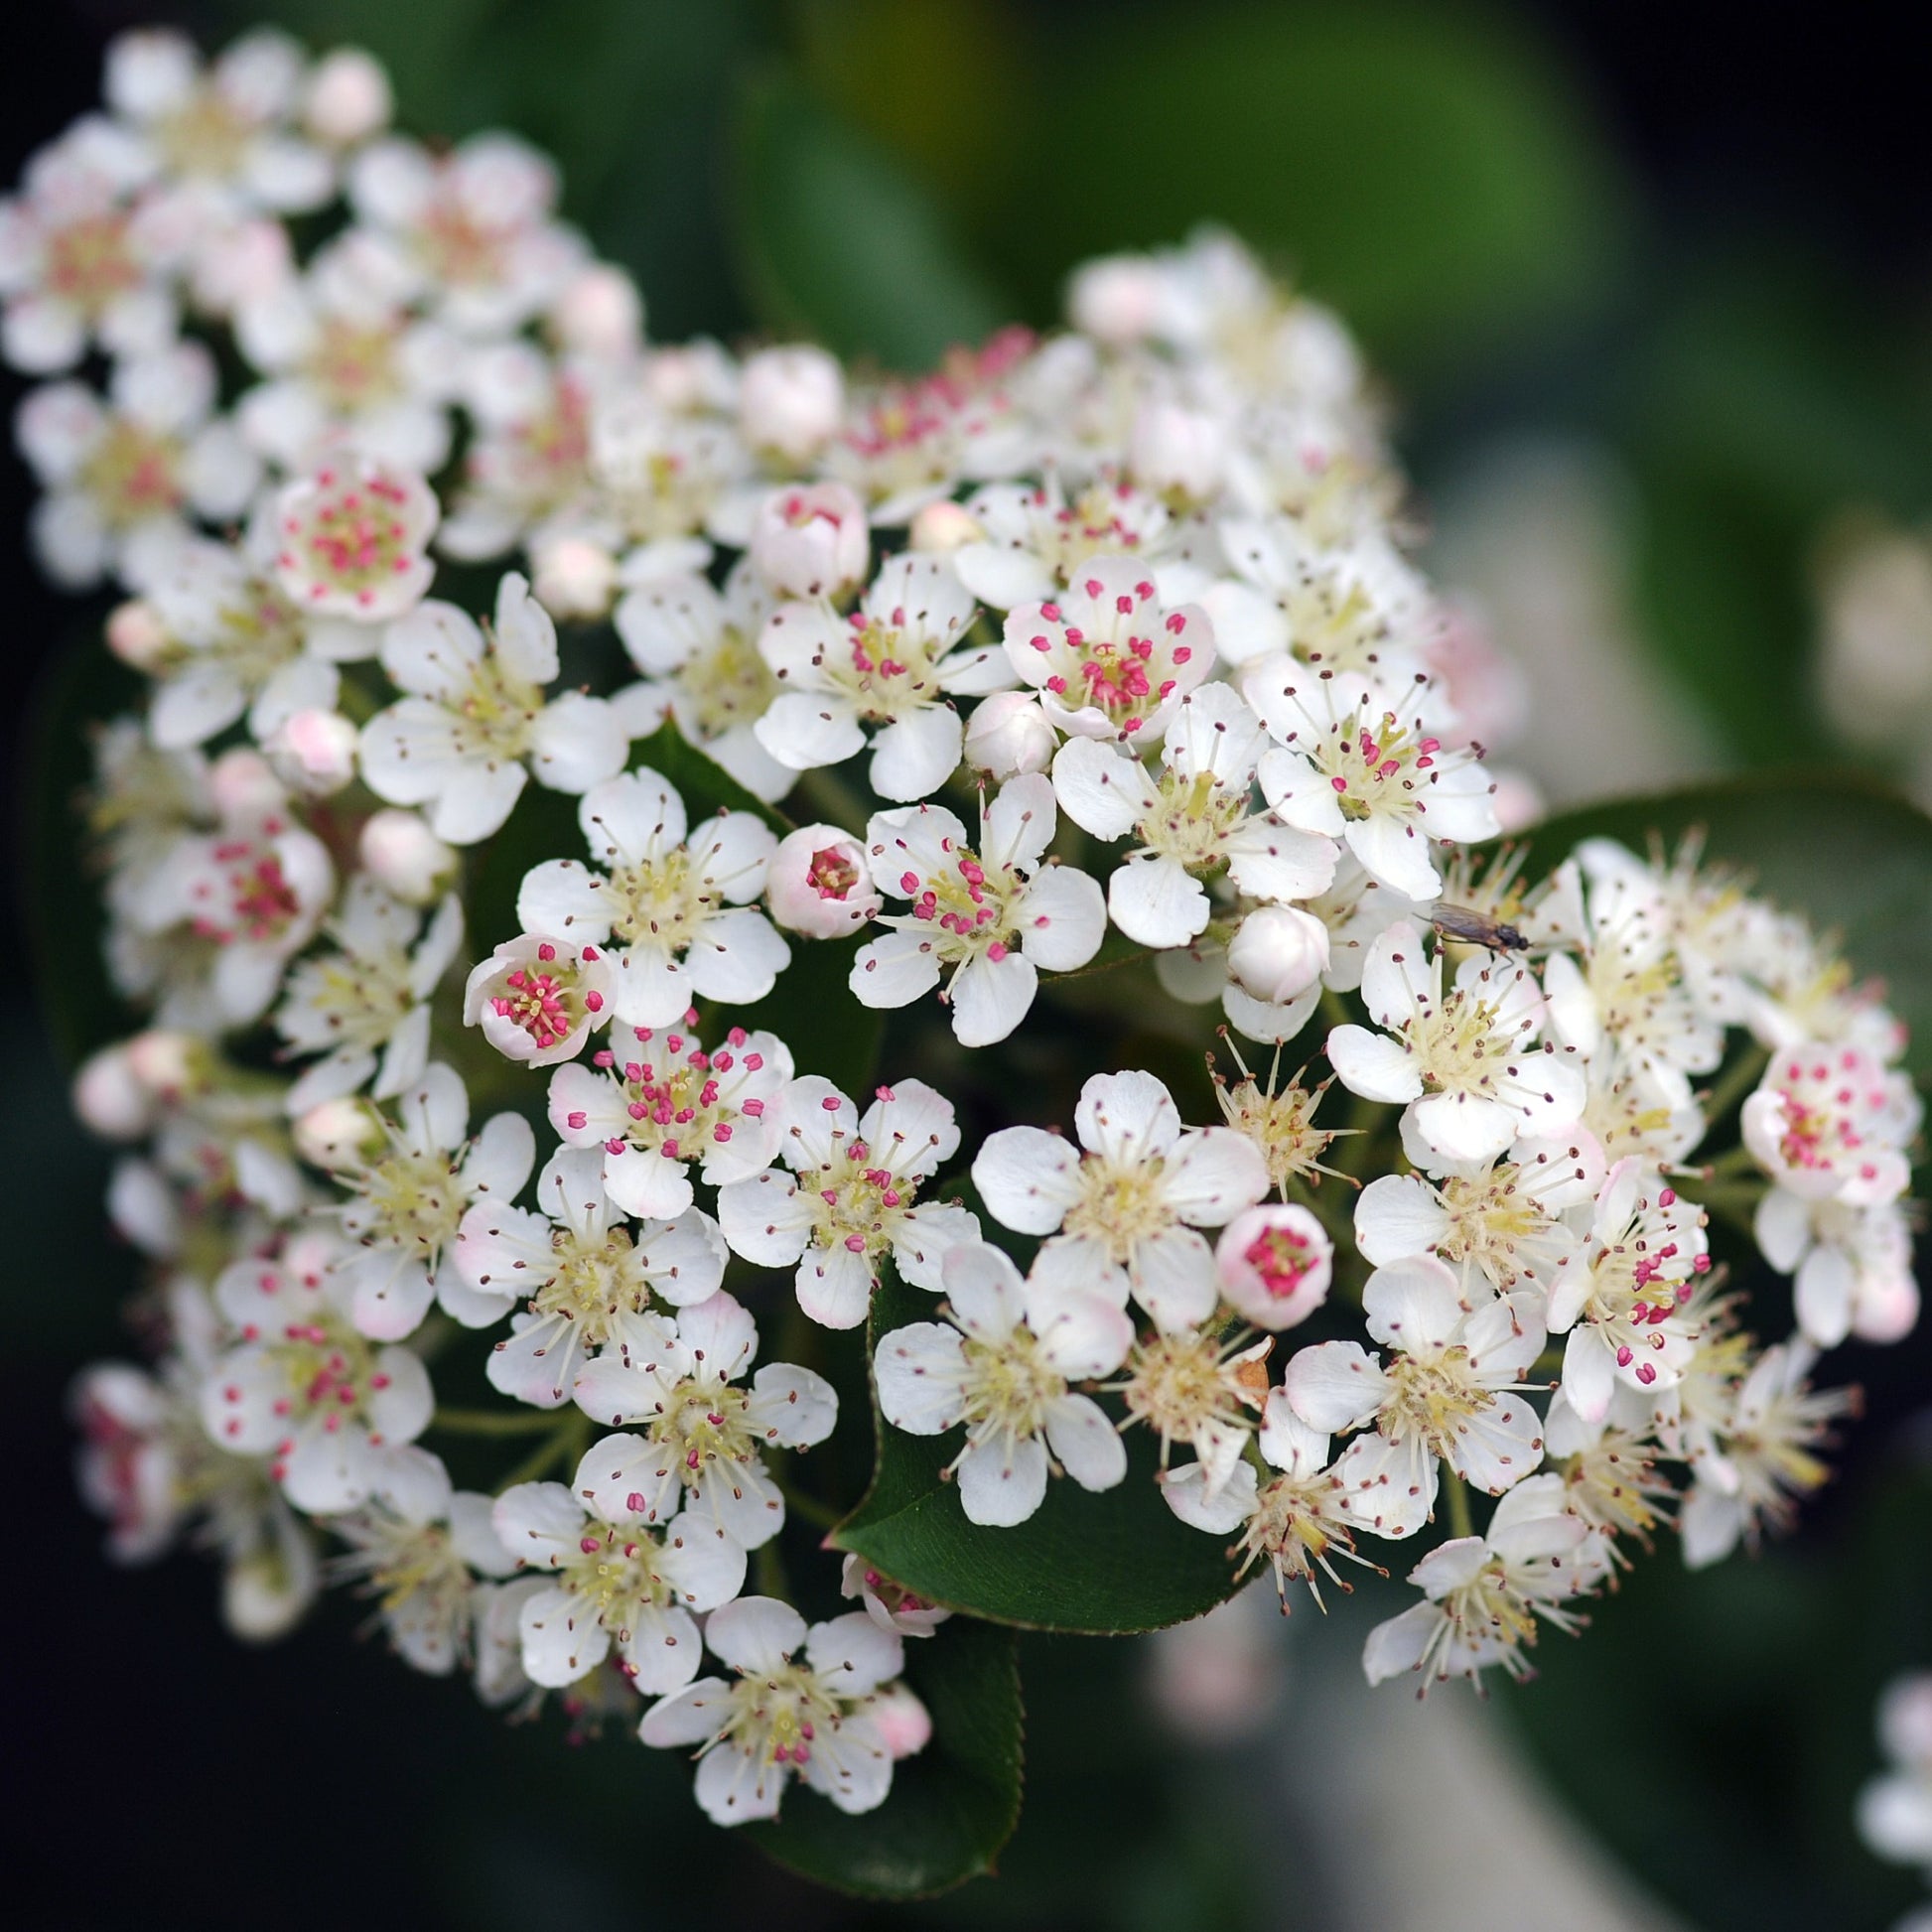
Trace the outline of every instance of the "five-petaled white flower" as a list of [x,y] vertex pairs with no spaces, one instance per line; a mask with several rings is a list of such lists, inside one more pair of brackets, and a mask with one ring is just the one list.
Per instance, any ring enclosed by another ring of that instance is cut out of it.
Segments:
[[867,828],[867,848],[874,881],[883,894],[911,901],[908,912],[879,915],[893,931],[861,948],[850,973],[850,990],[867,1007],[905,1007],[932,990],[951,969],[940,996],[950,1005],[955,1035],[967,1046],[989,1045],[1007,1037],[1025,1017],[1036,995],[1038,970],[1069,971],[1086,964],[1098,949],[1106,926],[1105,904],[1098,884],[1082,871],[1043,861],[1055,829],[1054,790],[1044,774],[1033,773],[1010,780],[983,809],[977,849],[959,819],[945,808],[923,805],[874,815]]
[[681,1019],[696,995],[742,1005],[763,998],[790,960],[790,948],[753,901],[762,893],[776,836],[750,812],[722,811],[691,830],[679,792],[657,772],[641,767],[590,788],[579,807],[580,825],[599,872],[567,859],[550,860],[527,873],[518,896],[518,917],[525,929],[609,947],[616,1018],[637,1028],[663,1028]]
[[1091,1492],[1111,1488],[1125,1478],[1127,1463],[1122,1439],[1098,1404],[1068,1387],[1119,1368],[1133,1340],[1133,1325],[1125,1311],[1103,1296],[1023,1278],[1008,1257],[988,1244],[972,1240],[951,1248],[942,1266],[946,1321],[914,1323],[884,1335],[874,1355],[880,1409],[889,1423],[910,1434],[934,1437],[964,1424],[967,1442],[949,1466],[967,1519],[982,1526],[1007,1527],[1030,1519],[1044,1499],[1049,1468],[1058,1468]]
[[1205,1322],[1214,1310],[1219,1284],[1213,1253],[1200,1228],[1219,1227],[1268,1193],[1267,1162],[1251,1141],[1227,1127],[1184,1131],[1169,1089],[1150,1073],[1130,1070],[1091,1077],[1083,1086],[1075,1117],[1078,1150],[1057,1135],[1031,1126],[1002,1130],[987,1138],[973,1164],[973,1180],[994,1219],[1018,1232],[1048,1236],[1035,1272],[1057,1284],[1101,1294],[1124,1308],[1130,1293],[1166,1331]]

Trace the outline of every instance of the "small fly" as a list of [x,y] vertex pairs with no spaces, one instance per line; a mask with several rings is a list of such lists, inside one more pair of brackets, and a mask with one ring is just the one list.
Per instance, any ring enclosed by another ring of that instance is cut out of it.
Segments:
[[1477,945],[1499,952],[1519,952],[1527,949],[1529,942],[1517,927],[1472,908],[1439,902],[1431,921],[1437,934],[1453,941]]

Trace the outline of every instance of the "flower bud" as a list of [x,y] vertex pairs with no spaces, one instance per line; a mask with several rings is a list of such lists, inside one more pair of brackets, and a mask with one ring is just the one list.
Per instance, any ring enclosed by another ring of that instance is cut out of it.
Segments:
[[1154,331],[1164,306],[1164,281],[1158,266],[1146,256],[1125,254],[1091,260],[1075,271],[1068,288],[1067,309],[1073,327],[1112,346],[1122,346],[1144,338]]
[[532,555],[534,595],[554,617],[564,619],[598,619],[608,611],[617,585],[617,562],[605,547],[585,538],[565,537],[538,546]]
[[106,627],[107,642],[114,655],[137,671],[152,672],[166,653],[170,642],[169,634],[158,612],[146,600],[136,599],[122,603],[109,615]]
[[292,1124],[291,1135],[297,1154],[311,1165],[332,1173],[358,1167],[365,1157],[379,1152],[386,1140],[382,1119],[370,1102],[360,1097],[349,1096],[324,1101],[302,1113]]
[[393,109],[392,89],[384,68],[371,55],[357,48],[343,48],[319,61],[309,82],[303,117],[311,133],[332,147],[345,148],[365,140],[388,125]]
[[838,429],[844,412],[844,382],[838,361],[824,350],[810,345],[789,345],[757,352],[743,364],[739,397],[739,428],[745,440],[754,449],[801,466],[814,457]]
[[915,550],[932,553],[950,553],[969,543],[983,541],[985,530],[965,507],[949,499],[941,499],[924,506],[913,515],[909,531],[910,547]]
[[1326,968],[1329,960],[1329,930],[1318,918],[1297,907],[1270,904],[1258,908],[1246,917],[1230,943],[1227,957],[1230,976],[1253,997],[1273,1005],[1285,1005],[1312,986]]
[[332,710],[311,709],[294,712],[274,731],[265,748],[275,774],[291,789],[312,797],[328,796],[345,788],[355,776],[358,734],[355,726],[345,716]]
[[1920,1311],[1920,1293],[1908,1265],[1862,1283],[1853,1308],[1852,1332],[1865,1342],[1888,1345],[1904,1339],[1916,1326]]
[[767,868],[767,903],[773,920],[782,927],[812,938],[837,938],[858,929],[881,911],[884,902],[870,876],[864,844],[853,836],[825,823],[798,828],[779,842]]
[[750,554],[755,568],[769,590],[786,597],[834,597],[860,584],[867,574],[871,542],[864,505],[853,490],[840,483],[820,483],[775,489],[759,508],[751,537]]
[[993,693],[981,699],[971,715],[964,736],[963,754],[968,764],[1002,782],[1018,774],[1041,772],[1049,766],[1057,745],[1057,735],[1035,696],[1031,692],[1010,691]]
[[251,749],[235,748],[216,759],[209,773],[210,794],[218,814],[226,820],[261,819],[281,812],[286,807],[286,788],[276,776],[266,758]]
[[1210,499],[1221,486],[1228,454],[1228,435],[1222,422],[1211,414],[1171,403],[1151,402],[1144,404],[1135,422],[1130,444],[1130,466],[1137,483],[1156,493],[1177,495],[1196,503]]
[[554,1065],[577,1055],[592,1035],[612,1018],[612,980],[610,967],[598,946],[577,944],[536,934],[524,934],[500,944],[471,972],[465,991],[464,1024],[481,1027],[486,1040],[509,1059],[537,1066]]
[[456,850],[435,836],[417,812],[390,807],[376,812],[363,825],[357,846],[362,867],[396,897],[417,905],[431,904],[455,880],[460,862]]
[[145,1031],[124,1043],[129,1069],[152,1099],[169,1105],[176,1104],[184,1094],[207,1084],[209,1056],[207,1045],[191,1035],[160,1028]]
[[579,271],[561,293],[549,314],[550,325],[560,346],[599,361],[622,361],[641,347],[644,304],[634,281],[622,270],[609,264],[594,264]]
[[1215,1260],[1222,1298],[1236,1312],[1260,1327],[1278,1332],[1305,1321],[1326,1300],[1332,1273],[1333,1243],[1314,1215],[1301,1206],[1276,1204],[1248,1208],[1228,1223],[1216,1243]]
[[901,1682],[888,1686],[875,1695],[866,1713],[875,1725],[893,1758],[898,1760],[919,1753],[930,1739],[932,1728],[930,1716],[918,1697]]
[[72,1082],[73,1109],[90,1132],[107,1141],[132,1142],[148,1132],[154,1121],[153,1097],[134,1072],[125,1043],[117,1043],[96,1052],[83,1063]]

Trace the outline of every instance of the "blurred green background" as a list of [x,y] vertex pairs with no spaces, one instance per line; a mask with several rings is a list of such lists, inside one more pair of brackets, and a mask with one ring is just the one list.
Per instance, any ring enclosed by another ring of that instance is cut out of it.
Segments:
[[[1441,572],[1474,586],[1529,666],[1540,718],[1521,759],[1557,800],[1720,768],[1832,760],[1815,708],[1813,567],[1820,534],[1849,506],[1913,520],[1932,510],[1932,176],[1922,155],[1924,48],[1913,31],[1790,10],[1752,23],[1639,5],[1261,5],[1222,0],[282,0],[160,9],[208,40],[277,19],[320,46],[358,41],[389,62],[405,127],[436,138],[506,124],[559,157],[569,214],[641,281],[653,336],[812,335],[845,353],[914,367],[1014,317],[1046,326],[1074,260],[1223,221],[1347,319],[1383,375]],[[24,1721],[9,1753],[29,1791],[12,1890],[24,1924],[618,1928],[759,1912],[798,1925],[1208,1928],[1365,1926],[1361,1871],[1453,1810],[1397,1765],[1345,1816],[1309,1794],[1373,1729],[1349,1681],[1372,1597],[1321,1627],[1298,1610],[1282,1700],[1263,1732],[1215,1750],[1184,1742],[1150,1715],[1145,1647],[1035,1643],[1029,1656],[1029,1808],[1001,1879],[921,1909],[864,1908],[808,1891],[698,1825],[679,1764],[614,1741],[568,1753],[346,1640],[357,1613],[340,1602],[279,1651],[242,1653],[215,1626],[212,1577],[190,1557],[128,1576],[105,1567],[68,1481],[61,1391],[78,1361],[124,1347],[114,1311],[131,1265],[100,1225],[101,1159],[67,1124],[61,1077],[24,1000],[4,1011],[13,1270],[0,1314],[0,1425],[24,1509],[11,1601]],[[1868,1859],[1851,1831],[1853,1793],[1872,1767],[1871,1701],[1891,1671],[1932,1662],[1932,1490],[1921,1412],[1932,1342],[1843,1356],[1869,1399],[1839,1481],[1793,1544],[1688,1583],[1668,1550],[1602,1605],[1584,1643],[1543,1646],[1544,1681],[1498,1700],[1488,1730],[1430,1715],[1450,1765],[1499,1722],[1530,1787],[1561,1790],[1598,1845],[1685,1925],[1881,1928],[1916,1897],[1915,1881]],[[0,137],[10,170],[91,98],[103,39],[151,10],[73,0],[0,22]],[[1436,1926],[1565,1927],[1513,1880],[1517,1844],[1498,1821],[1494,1839],[1444,1852]],[[11,465],[0,480],[0,567],[24,688],[89,614],[49,596],[24,558],[25,478]],[[1886,776],[1910,762],[1904,745],[1863,754]]]

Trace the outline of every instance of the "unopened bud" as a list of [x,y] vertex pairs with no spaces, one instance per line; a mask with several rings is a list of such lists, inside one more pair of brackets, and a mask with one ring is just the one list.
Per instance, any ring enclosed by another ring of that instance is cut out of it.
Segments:
[[357,48],[343,48],[320,60],[311,76],[303,115],[310,132],[332,147],[345,148],[364,141],[388,125],[393,111],[392,89],[384,68],[373,56]]
[[1130,464],[1137,483],[1162,495],[1177,495],[1197,504],[1209,499],[1221,488],[1228,453],[1228,434],[1218,417],[1172,403],[1152,402],[1144,404],[1135,422],[1130,444]]
[[456,850],[435,836],[418,813],[392,808],[377,811],[363,825],[357,846],[363,868],[396,897],[417,905],[432,903],[455,880],[460,862]]
[[1073,327],[1114,347],[1143,340],[1155,330],[1164,306],[1164,285],[1160,269],[1146,256],[1127,254],[1095,259],[1078,268],[1069,283],[1067,309]]
[[206,1044],[193,1035],[168,1029],[154,1028],[145,1031],[124,1043],[129,1070],[152,1099],[172,1106],[185,1094],[205,1084],[209,1070],[209,1052]]
[[863,844],[855,837],[827,824],[815,824],[799,828],[779,842],[767,868],[767,901],[772,918],[779,926],[812,938],[830,938],[852,933],[882,910],[883,900],[872,881]]
[[1327,967],[1329,956],[1329,930],[1318,918],[1297,907],[1264,904],[1246,917],[1228,947],[1228,970],[1235,981],[1256,999],[1278,1006],[1285,1005],[1311,987]]
[[969,765],[1001,781],[1020,774],[1044,771],[1052,760],[1058,738],[1035,697],[1030,693],[1010,691],[992,693],[981,700],[971,715],[964,736],[963,754]]
[[617,585],[618,567],[611,553],[601,545],[584,538],[566,537],[539,546],[533,554],[533,588],[535,596],[555,617],[566,619],[598,619],[608,611]]
[[72,1102],[77,1116],[92,1133],[110,1142],[133,1142],[149,1131],[154,1121],[153,1097],[133,1071],[125,1043],[117,1043],[94,1053],[82,1064],[73,1081]]
[[968,544],[982,541],[986,533],[974,516],[962,505],[949,499],[942,499],[924,506],[913,515],[909,531],[910,547],[918,551],[948,554]]
[[1260,1327],[1278,1332],[1303,1322],[1325,1301],[1331,1281],[1333,1245],[1316,1216],[1299,1205],[1263,1205],[1245,1210],[1226,1225],[1216,1243],[1215,1260],[1222,1298],[1238,1314]]
[[153,672],[167,650],[170,638],[159,613],[146,600],[134,599],[123,603],[112,612],[107,620],[106,636],[110,650],[125,663],[142,672]]
[[385,1135],[381,1117],[369,1101],[352,1095],[322,1102],[298,1116],[290,1130],[296,1151],[305,1162],[327,1172],[336,1173],[355,1168],[384,1145]]
[[328,796],[345,787],[355,776],[358,736],[355,726],[345,716],[332,710],[312,709],[293,712],[272,734],[264,750],[278,778],[291,789],[313,797]]
[[739,396],[739,427],[750,447],[801,465],[815,456],[837,430],[842,419],[845,399],[843,376],[838,361],[823,349],[808,345],[789,345],[757,352],[743,364]]
[[875,1695],[866,1712],[895,1761],[914,1755],[925,1747],[932,1733],[931,1719],[923,1703],[901,1682],[888,1686]]
[[870,553],[870,537],[865,508],[855,492],[839,483],[783,487],[771,492],[758,510],[749,550],[756,571],[772,592],[787,597],[834,597],[858,585],[866,575]]
[[210,771],[210,791],[216,810],[224,820],[264,819],[281,811],[286,805],[286,786],[278,779],[264,755],[249,749],[237,747],[216,759]]
[[564,289],[551,310],[549,320],[560,346],[596,360],[609,362],[624,360],[642,345],[643,300],[633,280],[623,270],[608,264],[596,264],[582,269]]

